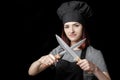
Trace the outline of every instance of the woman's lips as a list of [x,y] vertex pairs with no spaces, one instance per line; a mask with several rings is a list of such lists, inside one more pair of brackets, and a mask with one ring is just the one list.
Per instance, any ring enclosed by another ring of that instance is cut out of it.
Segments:
[[75,37],[77,35],[75,34],[70,34],[69,37]]

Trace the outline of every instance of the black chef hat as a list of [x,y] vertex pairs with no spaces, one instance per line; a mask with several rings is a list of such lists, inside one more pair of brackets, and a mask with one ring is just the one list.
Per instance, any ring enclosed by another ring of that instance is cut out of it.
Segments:
[[63,24],[67,22],[73,21],[83,23],[85,22],[85,19],[87,19],[92,16],[93,12],[89,5],[85,2],[79,1],[70,1],[68,2],[63,3],[59,8],[58,7],[57,13],[59,17],[63,22]]

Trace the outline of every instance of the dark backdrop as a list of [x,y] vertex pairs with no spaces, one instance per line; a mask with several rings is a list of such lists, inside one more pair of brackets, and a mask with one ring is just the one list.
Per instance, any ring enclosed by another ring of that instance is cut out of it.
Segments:
[[[62,24],[58,17],[56,13],[56,11],[58,7],[63,2],[68,1],[70,0],[26,0],[22,1],[20,0],[16,0],[16,20],[16,24],[15,24],[17,28],[20,33],[18,36],[18,42],[15,44],[18,46],[15,52],[14,63],[14,69],[15,73],[13,76],[13,78],[15,74],[17,79],[15,80],[51,80],[54,76],[54,71],[52,71],[49,68],[43,72],[33,77],[28,75],[28,70],[31,63],[39,58],[44,55],[49,53],[52,49],[58,45],[58,44],[55,38],[55,34],[61,35],[60,34],[61,32],[61,28]],[[117,42],[116,39],[118,35],[117,32],[116,26],[117,21],[115,21],[117,17],[116,10],[117,6],[115,4],[118,4],[114,1],[106,1],[106,2],[103,0],[82,0],[87,2],[92,8],[94,10],[94,14],[92,22],[92,26],[88,29],[91,40],[91,43],[95,48],[100,49],[103,53],[105,60],[107,64],[110,75],[113,80],[115,80],[116,77],[115,76],[116,69],[113,67],[117,66],[114,64],[117,59],[116,60],[117,54],[115,42]],[[42,77],[45,76],[47,77]]]

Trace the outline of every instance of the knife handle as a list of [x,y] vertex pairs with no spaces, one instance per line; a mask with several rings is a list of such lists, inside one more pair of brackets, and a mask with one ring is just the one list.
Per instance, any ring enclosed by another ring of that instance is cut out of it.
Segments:
[[61,58],[62,57],[58,54],[57,54],[55,55],[54,56],[56,60],[57,60]]
[[77,57],[76,56],[75,61],[77,61],[77,62],[81,60],[81,58]]

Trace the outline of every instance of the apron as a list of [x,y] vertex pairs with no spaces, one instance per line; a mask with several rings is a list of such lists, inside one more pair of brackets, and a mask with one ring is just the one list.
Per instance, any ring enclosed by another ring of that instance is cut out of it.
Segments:
[[[56,75],[55,80],[83,80],[83,71],[77,64],[76,66],[76,62],[71,62],[61,59],[57,62],[56,67]],[[81,55],[81,59],[85,58],[86,51],[86,47],[84,50],[83,48]]]

